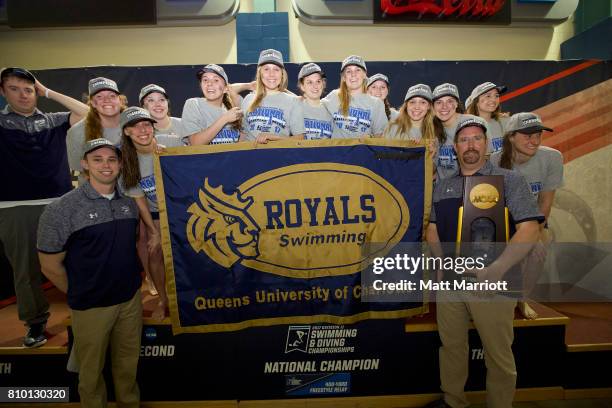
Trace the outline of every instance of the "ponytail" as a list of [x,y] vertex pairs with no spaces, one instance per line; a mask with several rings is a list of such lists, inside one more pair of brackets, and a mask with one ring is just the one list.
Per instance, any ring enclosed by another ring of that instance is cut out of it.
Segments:
[[[222,103],[225,107],[227,110],[231,110],[234,107],[231,98],[227,92],[225,94],[224,92],[222,99]],[[231,127],[235,130],[240,131],[241,127],[241,121],[237,120],[231,123]]]
[[512,161],[513,153],[513,147],[509,137],[513,136],[516,132],[510,132],[505,134],[503,139],[501,152],[499,166],[508,169],[512,169],[513,165]]
[[122,140],[121,149],[122,153],[121,157],[122,165],[122,171],[124,186],[127,189],[137,186],[141,178],[137,152],[133,142],[129,136],[122,129]]

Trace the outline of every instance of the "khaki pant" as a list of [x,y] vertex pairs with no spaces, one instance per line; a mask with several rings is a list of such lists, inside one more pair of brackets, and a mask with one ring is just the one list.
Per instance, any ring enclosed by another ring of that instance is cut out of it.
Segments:
[[142,326],[142,307],[139,289],[131,300],[114,306],[94,308],[83,311],[72,310],[72,321],[76,356],[79,363],[79,383],[78,387],[82,408],[103,408],[107,406],[107,395],[106,386],[102,373],[104,367],[106,352],[110,342],[112,371],[116,399],[118,407],[130,408],[139,406],[140,395],[136,377],[140,350]]
[[486,385],[488,408],[507,408],[512,406],[516,384],[516,368],[512,350],[514,309],[517,302],[511,299],[501,300],[497,297],[488,301],[472,297],[473,295],[455,292],[453,302],[444,292],[438,292],[437,315],[437,323],[442,345],[439,351],[441,386],[446,403],[455,408],[462,408],[470,405],[465,396],[464,388],[468,377],[469,346],[468,341],[469,324],[472,319],[483,345],[485,362],[487,368]]

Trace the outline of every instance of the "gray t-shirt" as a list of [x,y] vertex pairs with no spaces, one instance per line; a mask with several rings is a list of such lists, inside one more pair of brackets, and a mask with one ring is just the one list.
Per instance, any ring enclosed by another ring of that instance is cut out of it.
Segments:
[[[76,171],[82,171],[80,162],[83,157],[83,150],[85,142],[85,119],[82,119],[70,128],[67,133],[67,150],[70,169]],[[108,140],[116,146],[119,146],[121,142],[121,130],[118,126],[117,128],[103,128],[103,137]]]
[[449,127],[444,127],[446,138],[445,142],[440,146],[434,159],[434,163],[436,167],[437,174],[439,179],[447,178],[458,170],[458,164],[456,154],[454,147],[454,137],[457,124],[463,115],[458,114],[454,124]]
[[508,117],[503,117],[498,120],[493,119],[487,120],[487,128],[488,148],[487,152],[490,154],[501,150],[502,148],[504,134],[506,125],[509,119]]
[[340,103],[338,95],[338,90],[332,90],[322,101],[332,116],[333,120],[333,131],[332,138],[358,138],[364,136],[369,136],[382,134],[388,122],[383,102],[379,99],[366,94],[357,94],[352,96],[349,105],[348,116],[343,116],[340,110]]
[[[156,186],[154,174],[153,154],[145,154],[137,153],[140,173],[141,178],[136,186],[125,189],[125,195],[132,197],[146,197],[148,206],[151,213],[158,212],[158,202],[156,192]],[[174,136],[156,135],[157,142],[167,147],[183,146],[184,144],[181,138]]]
[[387,139],[402,140],[408,140],[416,142],[420,142],[422,138],[421,129],[418,127],[412,126],[407,132],[401,133],[399,131],[400,127],[397,124],[390,122],[383,133],[383,137]]
[[[553,191],[559,188],[563,185],[563,159],[562,155],[558,150],[544,146],[540,146],[535,155],[526,162],[521,164],[515,164],[512,168],[524,176],[528,183],[531,191],[535,198],[539,198],[539,192]],[[501,156],[501,151],[492,154],[489,161],[498,166]]]
[[[221,117],[228,110],[223,104],[219,107],[212,105],[207,102],[205,98],[200,97],[198,98],[190,98],[185,103],[182,114],[182,123],[184,131],[184,136],[187,137],[209,127]],[[210,144],[225,144],[238,142],[240,135],[239,130],[233,128],[230,124],[226,124],[211,141]]]
[[246,140],[255,140],[260,133],[270,133],[282,136],[300,135],[305,133],[304,124],[304,119],[302,105],[298,97],[285,93],[281,92],[265,96],[257,108],[247,114],[247,112],[256,94],[251,93],[245,97],[242,103],[242,109],[244,113],[243,122],[243,128],[246,133]]
[[399,116],[399,112],[398,110],[394,108],[390,108],[390,115],[389,120],[390,122],[394,120]]
[[309,104],[304,98],[302,101],[302,105],[304,117],[304,124],[305,130],[304,137],[306,140],[327,139],[332,137],[332,116],[322,104],[316,107]]
[[[171,139],[172,146],[179,146],[184,145],[183,138],[185,136],[184,131],[182,126],[182,122],[180,118],[170,117],[170,126],[166,129],[155,129],[155,137],[158,143],[167,146],[167,145],[160,140],[164,140]],[[174,141],[178,139],[178,142]],[[181,144],[174,144],[179,143]]]

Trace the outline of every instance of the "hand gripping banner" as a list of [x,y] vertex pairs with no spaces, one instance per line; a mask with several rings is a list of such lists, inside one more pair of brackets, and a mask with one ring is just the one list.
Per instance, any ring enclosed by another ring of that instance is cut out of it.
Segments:
[[384,255],[400,242],[421,242],[425,217],[429,214],[432,169],[430,153],[423,146],[380,139],[302,141],[290,140],[261,145],[250,143],[209,146],[170,148],[156,160],[155,166],[162,232],[162,240],[173,329],[174,333],[232,331],[254,326],[323,322],[347,324],[370,318],[399,318],[427,311],[425,303],[361,302],[360,271],[366,267],[368,258]]

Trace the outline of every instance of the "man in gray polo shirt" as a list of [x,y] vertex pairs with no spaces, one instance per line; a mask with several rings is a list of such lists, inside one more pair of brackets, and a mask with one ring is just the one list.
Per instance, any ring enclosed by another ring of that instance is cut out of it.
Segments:
[[59,289],[66,293],[71,312],[76,356],[79,363],[79,391],[82,407],[93,408],[106,407],[106,388],[102,374],[107,349],[110,345],[113,377],[117,404],[122,407],[139,407],[139,390],[136,380],[142,325],[142,309],[140,291],[141,280],[136,244],[139,215],[135,201],[122,195],[117,187],[117,180],[121,167],[120,150],[106,139],[95,139],[85,144],[82,166],[90,178],[81,186],[48,205],[40,219],[38,233],[38,248],[42,271]]
[[[437,292],[437,323],[442,345],[439,352],[441,387],[445,397],[427,406],[431,407],[444,407],[461,408],[469,405],[463,389],[468,376],[468,332],[471,320],[476,328],[483,344],[487,369],[487,405],[491,407],[511,407],[516,384],[516,369],[512,350],[514,309],[517,302],[509,298],[493,297],[489,301],[481,299],[475,301],[473,294],[462,292],[449,293],[441,291]],[[539,223],[544,220],[524,178],[519,173],[492,165],[486,158],[487,148],[486,122],[482,118],[464,114],[457,124],[454,142],[459,168],[455,173],[446,178],[439,179],[434,188],[432,210],[426,237],[435,255],[443,256],[440,243],[455,243],[457,239],[458,209],[462,205],[464,177],[483,175],[500,175],[504,177],[505,204],[510,213],[511,238],[503,253],[485,269],[477,271],[479,282],[487,279],[491,282],[502,280],[507,272],[527,255],[538,237]]]

